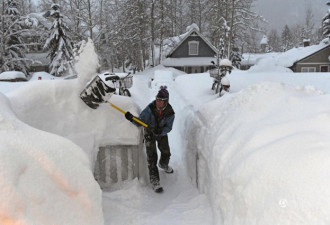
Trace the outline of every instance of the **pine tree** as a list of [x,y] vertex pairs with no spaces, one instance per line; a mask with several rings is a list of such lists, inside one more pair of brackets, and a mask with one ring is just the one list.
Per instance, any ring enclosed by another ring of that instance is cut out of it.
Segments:
[[[325,38],[329,38],[330,40],[330,8],[329,8],[326,15],[325,16],[322,20],[322,24],[323,36]],[[327,5],[330,6],[330,1],[329,2],[328,0]]]
[[277,30],[273,29],[269,32],[268,37],[268,43],[270,48],[275,52],[280,52],[281,50],[281,39],[277,32]]
[[49,49],[49,55],[51,59],[50,70],[50,74],[57,76],[62,76],[68,68],[72,69],[72,61],[73,57],[71,40],[67,34],[67,32],[69,29],[64,22],[63,17],[60,13],[58,4],[54,2],[51,7],[52,9],[50,15],[55,19],[51,28],[50,37],[46,41],[45,46],[44,44],[44,49]]
[[292,40],[292,36],[291,31],[288,26],[289,25],[285,25],[284,29],[283,29],[281,37],[282,41],[282,50],[285,51],[286,51],[292,48],[293,45]]
[[231,62],[232,60],[232,65],[237,68],[240,69],[242,58],[242,56],[239,50],[239,48],[235,46],[236,47],[233,47],[230,58]]
[[23,22],[18,9],[16,0],[7,0],[5,4],[3,1],[3,8],[1,22],[1,37],[0,35],[1,42],[1,48],[0,59],[1,71],[11,71],[11,70],[24,72],[24,74],[28,74],[28,69],[27,60],[25,56],[26,47],[24,43],[22,33],[23,35],[24,30],[22,27]]
[[219,59],[222,59],[226,58],[225,49],[225,44],[223,39],[221,38],[220,37],[219,44],[219,48],[218,46],[219,54]]

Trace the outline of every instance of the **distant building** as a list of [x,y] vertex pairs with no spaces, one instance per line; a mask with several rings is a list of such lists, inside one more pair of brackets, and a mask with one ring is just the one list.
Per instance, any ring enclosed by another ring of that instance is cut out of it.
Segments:
[[270,51],[269,50],[268,39],[266,35],[263,35],[263,37],[260,42],[261,53],[265,53]]
[[310,47],[308,40],[306,39],[304,47],[293,48],[285,52],[277,52],[253,54],[251,53],[244,53],[241,65],[241,70],[247,70],[254,65],[258,64],[258,62],[267,58],[271,59],[275,65],[290,69],[294,72],[330,72],[330,43],[329,39],[325,39],[317,45],[311,45]]
[[295,48],[283,53],[280,57],[280,61],[285,62],[286,67],[291,69],[294,72],[330,72],[330,43],[329,39],[324,39],[320,44],[303,47]]
[[166,56],[166,59],[162,61],[162,65],[166,67],[173,67],[179,70],[183,71],[187,73],[202,73],[206,71],[211,68],[213,64],[210,62],[212,61],[216,62],[216,58],[218,50],[199,32],[199,28],[195,24],[186,34],[182,36],[182,38],[171,50]]

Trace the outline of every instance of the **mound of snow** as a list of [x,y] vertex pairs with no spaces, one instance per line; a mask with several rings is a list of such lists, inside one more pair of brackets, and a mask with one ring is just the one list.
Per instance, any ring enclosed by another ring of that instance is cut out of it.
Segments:
[[48,80],[63,79],[63,78],[56,77],[46,72],[35,72],[30,79],[30,81],[41,80]]
[[195,116],[190,117],[186,136],[188,144],[187,154],[191,157],[188,171],[194,171],[194,164],[197,154],[197,178],[192,174],[197,180],[200,190],[208,194],[214,208],[216,223],[231,224],[330,224],[328,213],[330,206],[329,174],[330,168],[330,127],[325,125],[330,123],[330,117],[328,103],[330,99],[328,95],[324,95],[312,88],[308,87],[293,88],[279,83],[260,83],[249,87],[235,94],[230,94],[203,105]]
[[4,95],[0,94],[0,156],[1,160],[0,167],[0,224],[88,224],[92,225],[97,224],[103,224],[102,201],[101,191],[92,174],[90,168],[90,164],[88,159],[81,149],[70,141],[59,136],[30,127],[18,119],[10,107],[10,103]]
[[[82,90],[79,89],[81,84],[77,78],[73,80],[60,80],[32,82],[8,94],[14,110],[16,114],[21,120],[34,127],[69,139],[84,149],[90,160],[93,163],[99,147],[112,144],[130,144],[135,145],[139,143],[139,129],[127,121],[122,113],[119,112],[106,103],[100,105],[98,109],[91,109],[80,99],[79,95]],[[127,111],[129,111],[136,115],[140,109],[133,103],[132,98],[113,95],[110,100],[114,104]]]
[[263,72],[267,71],[276,72],[289,73],[293,73],[292,70],[289,69],[281,65],[277,64],[276,65],[275,55],[273,55],[266,57],[262,58],[257,61],[256,65],[252,66],[248,71],[250,73]]

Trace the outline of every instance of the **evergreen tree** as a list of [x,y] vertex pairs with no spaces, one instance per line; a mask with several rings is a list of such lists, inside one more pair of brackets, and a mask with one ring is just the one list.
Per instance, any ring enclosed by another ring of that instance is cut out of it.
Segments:
[[221,38],[220,37],[219,44],[219,48],[218,46],[219,54],[219,59],[222,59],[226,58],[225,49],[225,44],[223,39]]
[[240,69],[242,58],[242,56],[239,50],[239,48],[235,46],[236,47],[233,47],[230,58],[231,62],[232,60],[232,65],[237,68]]
[[[325,16],[322,20],[322,24],[323,36],[325,38],[329,38],[330,40],[330,8],[329,8],[326,15]],[[330,1],[329,2],[328,0],[327,5],[330,6]]]
[[54,2],[51,7],[52,9],[50,15],[55,19],[51,28],[50,37],[46,41],[45,46],[44,44],[44,49],[49,49],[49,55],[51,59],[50,70],[50,74],[57,76],[62,76],[69,66],[72,70],[72,64],[71,62],[73,58],[72,47],[71,41],[66,32],[70,29],[66,25],[63,20],[63,16],[59,13],[59,5]]
[[3,8],[1,22],[1,34],[0,38],[1,40],[0,59],[1,71],[8,71],[12,70],[19,71],[23,72],[24,74],[28,74],[28,69],[27,60],[25,56],[26,47],[24,43],[22,33],[23,35],[24,30],[22,27],[23,21],[19,11],[17,7],[18,5],[16,0],[7,0],[5,5],[3,1]]
[[277,32],[277,30],[273,29],[269,32],[268,37],[268,43],[270,48],[275,52],[280,52],[281,50],[281,39]]
[[293,45],[292,40],[292,36],[291,31],[288,26],[289,25],[285,25],[284,29],[283,29],[281,37],[282,41],[282,51],[286,51],[292,48]]

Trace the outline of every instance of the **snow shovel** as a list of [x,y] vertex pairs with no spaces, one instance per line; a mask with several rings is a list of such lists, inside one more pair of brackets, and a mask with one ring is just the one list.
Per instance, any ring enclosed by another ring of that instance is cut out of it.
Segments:
[[[116,90],[115,88],[111,87],[108,86],[99,75],[96,75],[86,86],[84,90],[81,92],[80,97],[85,103],[88,106],[93,109],[97,109],[100,103],[109,103],[111,106],[124,114],[127,112],[117,106],[108,101],[108,100]],[[148,125],[141,121],[137,118],[133,116],[133,120],[138,123],[145,127],[148,127]]]

